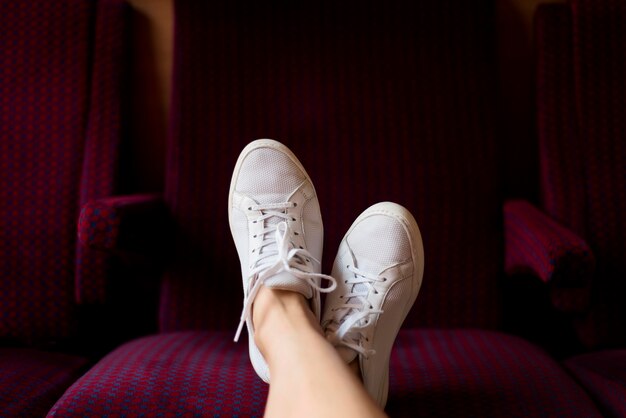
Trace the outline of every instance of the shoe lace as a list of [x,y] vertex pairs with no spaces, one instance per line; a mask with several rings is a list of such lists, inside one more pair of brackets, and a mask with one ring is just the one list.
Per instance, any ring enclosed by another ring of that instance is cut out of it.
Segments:
[[327,328],[327,338],[335,345],[342,345],[350,348],[367,357],[376,353],[371,347],[371,342],[366,332],[373,322],[383,311],[374,308],[367,298],[369,292],[379,294],[374,284],[388,280],[361,270],[354,266],[348,264],[347,269],[353,274],[344,281],[350,289],[348,293],[339,297],[346,301],[331,310],[335,313],[332,322]]
[[[238,341],[245,322],[251,316],[253,302],[261,288],[267,280],[281,272],[288,272],[296,278],[304,281],[316,291],[324,293],[332,292],[337,286],[336,280],[331,276],[313,272],[313,263],[322,264],[309,251],[300,246],[295,245],[293,241],[298,232],[292,230],[287,221],[292,220],[291,215],[287,213],[287,209],[296,207],[297,203],[289,202],[275,204],[257,205],[249,207],[249,211],[259,211],[263,214],[255,219],[252,223],[264,222],[264,228],[261,232],[263,239],[259,246],[253,249],[252,253],[256,255],[250,267],[250,279],[253,284],[244,306],[234,341]],[[328,280],[331,284],[327,287],[321,287],[316,282],[317,278]]]

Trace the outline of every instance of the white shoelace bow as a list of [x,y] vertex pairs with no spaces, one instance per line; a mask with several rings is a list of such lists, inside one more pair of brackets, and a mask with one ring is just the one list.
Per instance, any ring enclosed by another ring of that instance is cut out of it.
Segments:
[[374,349],[369,348],[370,342],[366,332],[371,323],[376,319],[372,316],[382,314],[382,310],[373,309],[373,307],[367,299],[367,295],[371,292],[377,294],[378,290],[373,286],[377,282],[383,282],[387,280],[361,270],[354,266],[348,265],[348,270],[353,273],[352,277],[347,278],[345,283],[350,287],[351,291],[341,297],[347,302],[332,309],[336,312],[328,339],[335,345],[339,344],[350,348],[367,357],[376,353]]
[[[312,271],[311,262],[321,263],[306,250],[293,244],[293,237],[299,234],[292,230],[286,221],[291,220],[292,216],[286,213],[286,209],[296,207],[295,203],[287,202],[277,204],[257,205],[247,208],[252,211],[259,211],[263,214],[254,221],[254,223],[263,222],[271,218],[276,217],[283,220],[277,223],[265,226],[262,232],[263,240],[259,247],[253,249],[252,253],[257,255],[250,266],[250,280],[254,283],[249,293],[243,309],[240,321],[234,340],[238,341],[245,322],[251,316],[253,302],[262,286],[270,278],[281,272],[289,273],[298,279],[304,281],[316,291],[327,293],[332,292],[338,285],[333,277]],[[329,287],[324,288],[316,284],[315,278],[326,279],[332,283]]]

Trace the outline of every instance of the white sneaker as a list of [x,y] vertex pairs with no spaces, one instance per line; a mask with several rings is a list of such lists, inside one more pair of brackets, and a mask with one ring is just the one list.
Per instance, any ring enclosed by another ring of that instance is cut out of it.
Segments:
[[383,408],[387,402],[390,353],[397,334],[416,298],[421,285],[424,266],[424,254],[420,231],[416,222],[410,212],[401,206],[393,203],[385,202],[371,206],[357,218],[341,242],[333,267],[332,276],[337,280],[337,290],[327,297],[321,325],[327,338],[337,349],[342,358],[348,363],[358,357],[361,373],[365,387],[374,400]]
[[[229,223],[241,264],[244,293],[244,306],[235,340],[239,338],[244,321],[248,328],[250,358],[256,372],[263,380],[269,383],[269,370],[265,360],[255,344],[252,320],[252,305],[261,286],[297,292],[310,299],[310,306],[319,321],[320,315],[320,292],[329,292],[335,289],[337,283],[331,277],[320,274],[323,242],[323,228],[317,196],[313,185],[305,170],[294,154],[284,144],[268,139],[261,139],[248,144],[240,155],[232,177],[229,196]],[[331,287],[321,288],[321,278],[331,280]]]

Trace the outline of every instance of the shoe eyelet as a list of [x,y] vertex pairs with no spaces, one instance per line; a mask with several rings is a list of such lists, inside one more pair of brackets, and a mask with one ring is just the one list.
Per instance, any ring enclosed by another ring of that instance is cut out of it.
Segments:
[[294,209],[296,206],[297,208],[297,204],[295,201],[293,204]]
[[251,211],[252,211],[252,207],[248,207],[248,210]]
[[304,249],[303,246],[299,246],[300,249]]
[[384,276],[382,280],[384,281],[382,282],[384,282],[388,281],[387,280],[386,276],[385,278]]
[[295,222],[296,220],[297,219],[293,217],[291,218],[292,222]]
[[344,280],[344,284],[347,284],[349,282],[346,280]]
[[253,235],[253,238],[257,238],[257,235]]
[[298,232],[294,232],[294,233],[297,237],[299,234]]

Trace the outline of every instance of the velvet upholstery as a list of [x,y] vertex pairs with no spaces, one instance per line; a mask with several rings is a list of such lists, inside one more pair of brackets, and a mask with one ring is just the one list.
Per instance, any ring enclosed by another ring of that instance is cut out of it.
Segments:
[[226,204],[231,174],[239,152],[251,140],[267,136],[284,142],[298,155],[317,187],[325,228],[324,271],[328,271],[343,234],[361,210],[380,200],[397,201],[413,212],[420,224],[426,251],[426,268],[423,288],[398,340],[392,358],[389,409],[393,416],[598,416],[591,401],[558,364],[537,347],[521,339],[496,331],[502,324],[500,285],[503,274],[504,233],[497,144],[493,131],[494,81],[493,2],[399,1],[382,4],[378,2],[264,2],[234,1],[222,3],[177,0],[173,99],[164,200],[175,224],[174,254],[161,281],[159,321],[161,333],[129,342],[110,354],[68,390],[53,409],[51,416],[163,414],[214,415],[261,415],[268,389],[250,368],[246,342],[231,343],[242,302],[239,264],[228,226]]
[[478,417],[601,417],[590,398],[563,369],[541,349],[518,337],[495,332],[472,329],[437,330],[427,329],[411,329],[402,331],[399,335],[392,355],[390,382],[390,399],[386,409],[391,417],[448,417],[455,416]]
[[161,329],[168,331],[192,328],[232,329],[240,307],[232,302],[241,299],[239,263],[231,237],[225,208],[232,171],[239,152],[251,140],[266,136],[284,142],[297,154],[309,173],[318,192],[325,229],[324,270],[329,270],[340,240],[358,214],[374,202],[385,200],[396,201],[411,210],[420,224],[427,254],[425,278],[419,301],[407,319],[407,325],[498,327],[500,305],[497,281],[502,265],[502,225],[495,140],[492,126],[493,86],[493,11],[489,0],[467,3],[395,1],[384,6],[376,2],[266,3],[236,1],[223,4],[177,0],[172,132],[169,147],[165,197],[177,225],[176,259],[162,282]]
[[537,8],[534,20],[534,35],[536,55],[536,68],[537,120],[538,128],[542,209],[550,216],[580,236],[585,234],[584,220],[581,210],[585,205],[584,171],[581,170],[584,152],[580,144],[580,137],[575,116],[576,100],[573,88],[573,51],[571,9],[563,4],[546,4]]
[[83,206],[78,223],[78,237],[82,245],[104,252],[117,253],[138,253],[145,256],[162,256],[167,248],[168,232],[171,228],[171,221],[161,196],[157,194],[142,194],[118,196],[92,200]]
[[592,292],[592,305],[587,317],[577,322],[579,336],[587,346],[613,346],[626,344],[626,312],[621,296],[625,293],[626,262],[623,256],[626,250],[623,238],[626,233],[623,218],[626,214],[626,131],[624,93],[626,54],[621,46],[626,38],[626,32],[620,22],[626,19],[626,7],[622,2],[606,1],[573,1],[567,5],[550,5],[539,9],[536,20],[539,133],[541,147],[543,204],[547,213],[580,235],[590,246],[596,257],[597,265]]
[[134,340],[122,346],[104,358],[87,374],[77,381],[51,411],[49,416],[67,417],[90,416],[194,416],[261,416],[269,387],[257,377],[249,361],[246,344],[233,344],[231,333],[194,331],[161,334]]
[[[498,333],[475,330],[423,330],[403,330],[397,340],[390,364],[390,397],[387,410],[392,417],[446,417],[460,415],[470,417],[600,417],[594,404],[581,388],[543,351],[519,338]],[[262,416],[269,387],[257,377],[248,359],[247,344],[233,344],[230,332],[185,331],[157,335],[132,341],[111,353],[75,384],[52,410],[50,416],[71,417],[102,415],[113,416]]]
[[75,381],[85,370],[87,363],[85,359],[71,355],[19,348],[0,348],[0,417],[40,417],[45,416],[49,409],[69,385]]
[[565,364],[569,370],[592,396],[594,400],[600,407],[601,412],[607,417],[617,418],[626,416],[626,350],[602,350],[597,352],[582,354],[567,360]]
[[[123,0],[98,1],[94,25],[97,31],[92,35],[95,47],[90,51],[93,55],[89,109],[89,115],[85,129],[85,144],[80,187],[79,203],[81,207],[91,200],[113,195],[117,190],[121,142],[123,127],[122,118],[124,98],[121,97],[127,80],[123,77],[127,73],[126,62],[126,50],[129,37],[127,6]],[[76,284],[75,294],[79,303],[103,303],[106,299],[107,266],[108,258],[105,254],[86,250],[79,246],[77,251]]]
[[626,306],[623,302],[623,296],[626,292],[626,224],[623,220],[626,216],[626,50],[623,46],[626,42],[626,3],[618,0],[576,0],[571,2],[574,46],[574,74],[577,110],[577,118],[584,157],[584,164],[581,168],[585,174],[585,210],[580,216],[584,216],[586,228],[584,237],[597,255],[597,266],[593,305],[589,318],[579,326],[581,335],[588,343],[605,346],[615,345],[626,346]]
[[547,213],[578,233],[588,243],[595,255],[598,264],[593,278],[590,308],[574,321],[579,339],[593,351],[570,358],[565,363],[572,375],[590,393],[604,415],[610,417],[623,417],[626,413],[626,310],[624,306],[626,267],[624,238],[626,231],[623,220],[626,215],[626,122],[625,83],[626,53],[623,47],[626,35],[623,23],[626,19],[626,6],[623,2],[608,0],[587,1],[574,0],[567,4],[541,6],[537,11],[536,24],[539,131],[542,171],[543,204]]
[[546,215],[527,201],[519,200],[506,201],[504,208],[505,228],[505,268],[508,275],[529,274],[542,280],[548,286],[552,307],[564,312],[584,312],[589,308],[590,289],[596,261],[591,250],[584,240]]
[[75,221],[78,209],[80,181],[85,141],[84,130],[88,115],[90,20],[95,12],[88,2],[69,2],[59,5],[48,2],[31,3],[3,1],[0,5],[2,20],[0,67],[2,109],[0,113],[0,160],[0,275],[2,282],[0,294],[0,335],[28,342],[38,339],[70,335],[72,327],[72,314],[74,303]]
[[87,361],[81,351],[88,343],[81,340],[81,319],[77,283],[89,281],[94,284],[103,283],[109,260],[101,254],[92,256],[77,249],[76,228],[80,205],[88,199],[106,196],[114,191],[120,143],[120,101],[125,5],[119,0],[90,1],[86,0],[30,1],[2,0],[0,4],[0,391],[0,417],[42,417],[70,384],[84,371]]
[[[120,131],[120,99],[114,95],[120,90],[121,37],[123,33],[123,4],[117,1],[96,3],[83,1],[37,2],[2,1],[3,31],[0,70],[2,104],[0,186],[1,257],[0,332],[3,337],[28,341],[69,335],[72,331],[72,317],[77,291],[76,284],[86,275],[95,282],[104,269],[87,267],[94,262],[102,267],[103,260],[91,260],[87,254],[76,257],[76,222],[80,205],[88,199],[111,194],[115,184]],[[23,286],[26,277],[29,285]]]

